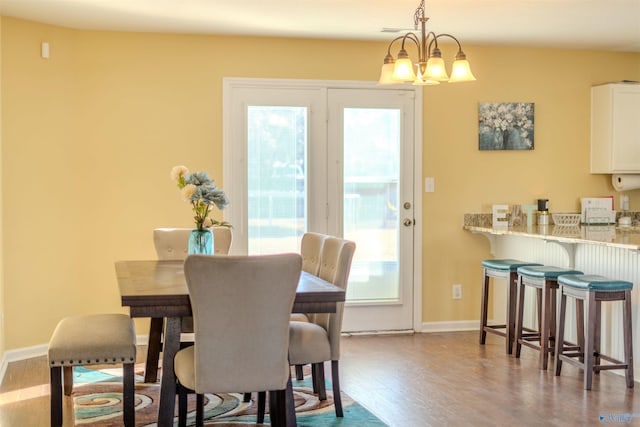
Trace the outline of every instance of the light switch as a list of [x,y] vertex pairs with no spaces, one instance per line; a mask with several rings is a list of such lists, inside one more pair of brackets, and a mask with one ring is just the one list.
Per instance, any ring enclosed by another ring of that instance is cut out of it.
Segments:
[[425,192],[434,192],[435,190],[435,182],[434,177],[426,177],[425,180]]

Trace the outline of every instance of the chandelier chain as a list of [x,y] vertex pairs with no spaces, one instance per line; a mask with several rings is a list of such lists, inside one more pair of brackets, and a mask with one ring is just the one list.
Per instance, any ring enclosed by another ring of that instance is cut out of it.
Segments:
[[421,0],[420,4],[419,5],[414,14],[414,29],[417,30],[418,28],[419,23],[424,19],[425,19],[425,0]]

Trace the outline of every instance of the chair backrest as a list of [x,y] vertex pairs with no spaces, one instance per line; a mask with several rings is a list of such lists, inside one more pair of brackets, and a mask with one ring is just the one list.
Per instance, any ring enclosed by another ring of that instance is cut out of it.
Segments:
[[[154,236],[154,244],[158,259],[163,260],[184,260],[188,254],[188,240],[192,229],[188,228],[157,228],[153,230]],[[230,228],[226,227],[213,227],[214,245],[214,255],[228,255],[232,240],[232,232]]]
[[[321,262],[318,277],[330,282],[346,291],[353,257],[356,247],[354,242],[336,237],[331,236],[327,236],[322,247]],[[342,328],[342,322],[344,307],[344,303],[338,303],[336,312],[328,314],[316,314],[313,318],[313,322],[324,327],[327,331],[330,343],[332,360],[339,360],[340,348],[340,339]]]
[[195,334],[195,375],[196,393],[281,390],[285,388],[289,375],[288,353],[289,337],[289,319],[301,270],[301,256],[297,254],[279,254],[275,255],[214,257],[201,255],[190,255],[185,261],[185,274],[191,302]]
[[306,272],[317,276],[319,271],[320,265],[321,254],[324,240],[327,236],[323,234],[311,232],[306,232],[303,236],[301,242],[302,270]]

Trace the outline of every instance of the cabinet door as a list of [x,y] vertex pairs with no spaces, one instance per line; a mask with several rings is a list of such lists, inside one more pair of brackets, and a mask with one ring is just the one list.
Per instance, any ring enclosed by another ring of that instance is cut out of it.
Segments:
[[611,136],[613,143],[612,161],[614,171],[622,171],[631,170],[640,171],[640,90],[631,91],[622,87],[616,87],[613,94],[614,98],[612,116],[612,131]]
[[640,85],[622,83],[599,86],[592,88],[591,145],[591,173],[640,173]]

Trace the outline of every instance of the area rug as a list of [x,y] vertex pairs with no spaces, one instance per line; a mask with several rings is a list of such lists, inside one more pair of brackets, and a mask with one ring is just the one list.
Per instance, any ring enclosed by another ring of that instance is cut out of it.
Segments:
[[[73,394],[75,418],[75,425],[85,427],[109,427],[122,426],[122,382],[120,369],[104,369],[96,370],[79,367],[74,370],[74,389]],[[321,401],[313,394],[310,377],[306,376],[302,381],[293,379],[293,384],[297,423],[301,427],[320,427],[339,426],[343,427],[378,426],[387,425],[344,393],[341,394],[344,414],[343,418],[336,418],[331,389],[331,384],[327,381],[327,401]],[[243,402],[243,396],[240,392],[228,394],[205,394],[205,424],[220,427],[233,427],[256,426],[257,394],[253,393],[251,402]],[[144,383],[141,369],[137,368],[135,389],[136,427],[151,427],[157,425],[157,405],[160,388],[158,383]],[[189,395],[187,425],[191,426],[195,424],[195,395]],[[268,413],[264,424],[269,424]],[[177,417],[173,424],[177,426]]]

